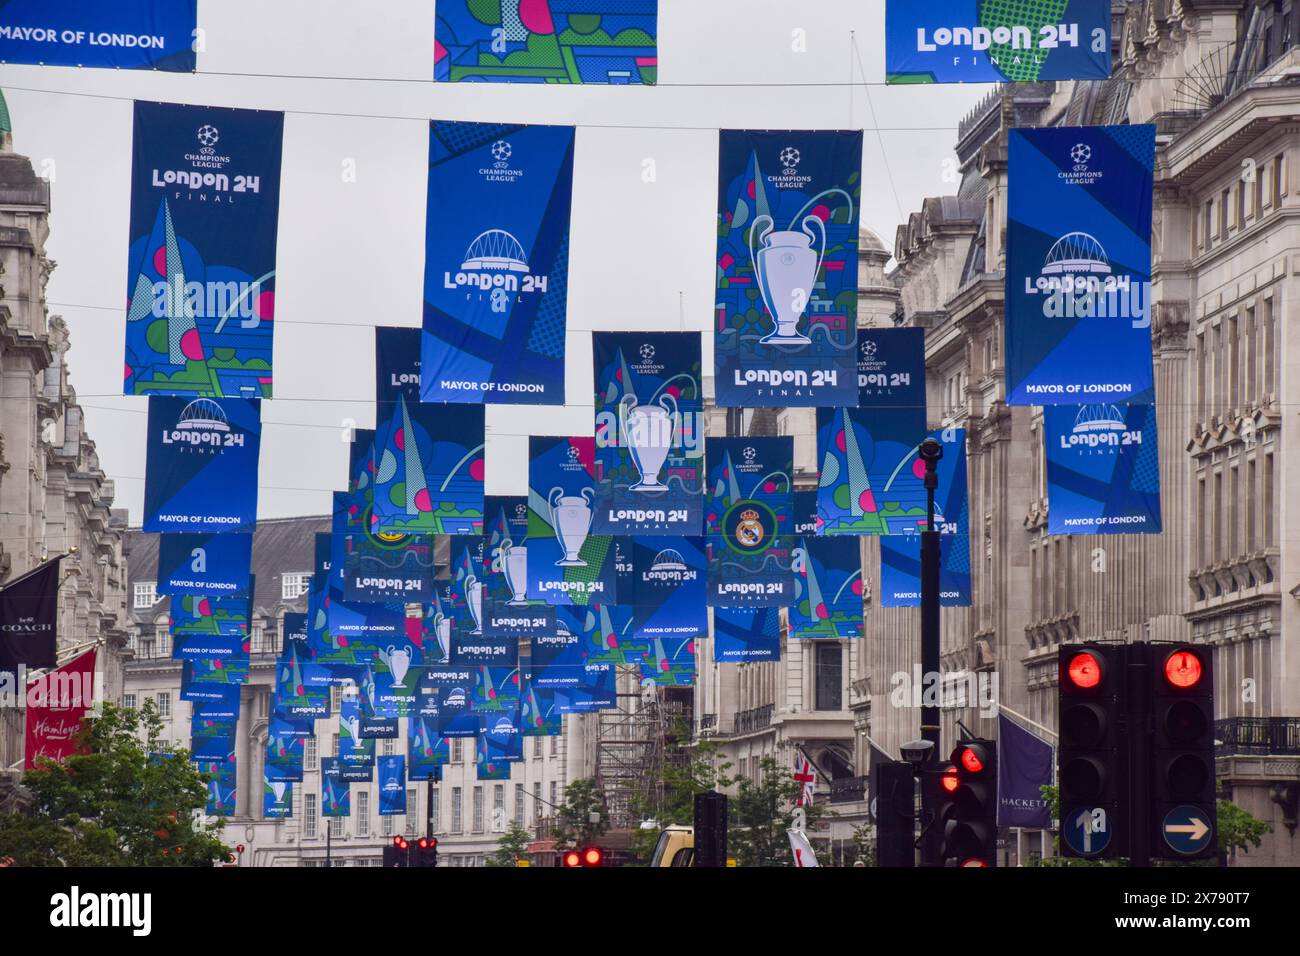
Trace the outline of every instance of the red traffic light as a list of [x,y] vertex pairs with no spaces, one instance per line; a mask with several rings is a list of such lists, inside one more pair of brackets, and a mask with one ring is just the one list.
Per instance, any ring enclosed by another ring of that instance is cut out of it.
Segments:
[[1166,658],[1164,669],[1165,676],[1169,683],[1177,688],[1184,689],[1192,688],[1201,680],[1203,673],[1203,666],[1198,655],[1188,650],[1177,650]]
[[591,847],[583,851],[583,864],[586,866],[599,866],[603,861],[603,853],[599,848]]
[[400,849],[407,849],[408,845],[407,842],[401,835],[394,837],[394,846]]
[[563,863],[564,867],[578,867],[582,865],[582,856],[576,851],[569,851],[564,854]]
[[971,858],[963,861],[958,865],[963,868],[972,867],[986,868],[990,866],[987,861],[979,858]]
[[942,788],[949,793],[955,792],[960,786],[961,781],[955,768],[950,768],[942,774],[940,781]]
[[427,849],[431,845],[429,839],[421,837],[418,841],[418,847],[421,849]]
[[967,746],[961,748],[958,762],[962,768],[971,773],[977,774],[983,772],[985,766],[982,753],[975,747]]
[[1087,690],[1097,687],[1102,679],[1102,667],[1101,660],[1093,654],[1088,652],[1080,652],[1070,659],[1067,669],[1068,677],[1075,686]]

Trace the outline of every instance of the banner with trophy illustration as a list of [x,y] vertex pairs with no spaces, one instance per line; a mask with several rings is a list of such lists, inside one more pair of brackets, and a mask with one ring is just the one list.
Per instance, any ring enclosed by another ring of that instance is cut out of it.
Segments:
[[263,796],[263,817],[269,819],[286,819],[292,817],[293,795],[293,782],[282,780],[274,780],[264,777]]
[[793,437],[763,438],[708,438],[706,442],[708,469],[706,516],[708,575],[708,604],[726,606],[788,606],[794,597],[794,576],[791,563],[793,547]]
[[708,632],[707,601],[707,563],[704,537],[644,536],[624,540],[625,546],[630,546],[633,578],[630,596],[623,597],[624,604],[632,609],[632,638],[640,652],[637,660],[643,658],[655,640],[667,642],[705,637]]
[[406,776],[405,757],[401,755],[382,756],[377,759],[378,783],[378,812],[380,816],[403,815],[407,813]]
[[916,450],[926,436],[925,408],[921,407],[872,407],[856,409],[817,409],[817,455],[821,465],[818,492],[818,513],[821,535],[882,535],[904,533],[926,519],[926,494],[923,482],[924,468]]
[[1008,132],[1008,193],[1006,245],[1006,400],[1009,405],[1074,405],[1135,400],[1153,387],[1151,319],[1151,252],[1155,127],[1151,125],[1017,128]]
[[657,73],[658,0],[583,0],[543,3],[515,0],[439,0],[434,37],[434,78],[440,82],[478,82],[556,84],[655,84]]
[[575,136],[574,127],[432,121],[430,125],[420,400],[430,402],[564,405],[564,354],[566,345],[569,237]]
[[793,566],[795,574],[795,599],[789,607],[789,636],[793,639],[860,638],[864,629],[863,581],[860,539],[856,536],[823,537],[803,536],[796,539]]
[[490,638],[524,639],[553,632],[555,625],[555,608],[544,601],[530,598],[528,588],[528,496],[486,496],[485,503],[481,605],[483,634]]
[[[928,434],[939,442],[943,453],[936,465],[938,483],[935,493],[936,527],[940,532],[940,602],[942,606],[969,606],[971,601],[970,535],[965,430],[950,428],[932,431]],[[923,508],[920,518],[902,532],[881,536],[881,605],[887,607],[920,606],[920,532],[925,530],[926,520]]]
[[759,407],[857,406],[856,366],[859,216],[863,131],[720,131],[718,230],[716,258],[715,355],[717,405]]
[[616,598],[615,549],[612,536],[591,534],[596,483],[595,438],[531,436],[529,440],[528,595],[554,605],[600,603],[613,603]]
[[252,533],[180,533],[159,535],[159,547],[157,593],[161,595],[195,594],[199,595],[247,593],[251,569]]
[[320,766],[322,793],[321,800],[321,815],[325,817],[347,817],[351,815],[350,796],[350,784],[343,779],[342,768],[338,760],[330,757],[320,757]]
[[780,659],[780,632],[779,607],[714,607],[713,611],[714,635],[713,660],[718,663],[747,663],[757,661],[775,661]]
[[399,395],[391,418],[374,433],[373,533],[421,533],[476,535],[481,533],[484,502],[484,453],[485,421],[483,408],[414,403]]
[[272,342],[274,325],[278,220],[284,114],[280,112],[138,101],[134,104],[125,345],[124,395],[170,395],[191,398],[270,398],[272,393]]
[[251,531],[256,520],[261,424],[259,400],[170,397],[157,395],[148,399],[143,528],[145,532]]
[[381,537],[356,534],[341,537],[345,544],[344,581],[344,599],[349,602],[380,602],[425,603],[432,599],[434,591],[434,543],[431,535],[408,535],[390,543]]
[[116,0],[112,3],[88,3],[75,0],[8,0],[0,6],[0,63],[189,72],[195,71],[199,32],[197,28],[197,0]]
[[1043,417],[1048,505],[1048,534],[1073,534],[1160,533],[1161,516],[1156,405],[1133,402],[1076,406],[1058,405],[1044,406]]
[[598,478],[592,530],[598,534],[657,534],[698,535],[702,526],[704,459],[704,431],[700,334],[695,332],[593,332],[593,352],[595,375],[595,429]]
[[[403,619],[404,634],[386,644],[379,642],[373,659],[366,664],[362,686],[367,695],[370,713],[375,716],[393,719],[408,715],[415,704],[421,669],[425,664],[424,653],[425,647],[423,621],[406,615]],[[436,651],[434,659],[427,663],[441,662],[441,655]]]
[[1000,0],[886,0],[884,33],[887,84],[1041,82],[1065,80],[1106,80],[1111,74],[1111,6],[1097,0],[1052,0],[1042,3],[1010,3]]
[[923,420],[926,404],[925,330],[917,327],[874,327],[858,330],[858,404],[860,408],[891,409],[914,412],[919,409]]

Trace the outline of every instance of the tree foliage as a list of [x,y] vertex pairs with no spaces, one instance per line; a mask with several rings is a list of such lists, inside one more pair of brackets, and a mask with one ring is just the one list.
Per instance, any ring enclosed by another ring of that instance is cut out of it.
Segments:
[[608,830],[608,815],[601,793],[597,790],[594,779],[586,778],[572,781],[565,789],[565,803],[557,809],[554,834],[557,850],[562,851],[583,846],[595,841]]
[[498,849],[487,859],[487,865],[495,867],[516,867],[519,860],[529,861],[530,857],[527,848],[532,839],[529,831],[512,820],[506,832],[498,841]]
[[[729,826],[728,839],[730,851],[740,866],[783,866],[794,865],[787,830],[792,829],[796,801],[803,785],[794,779],[790,769],[782,766],[772,757],[763,757],[760,761],[756,779],[741,777],[736,780],[737,793],[729,799]],[[809,832],[825,812],[823,807],[815,804],[803,808]]]
[[151,701],[140,710],[128,710],[105,703],[101,718],[84,721],[78,739],[83,751],[59,763],[41,759],[39,768],[26,773],[22,783],[34,795],[31,814],[0,816],[0,857],[10,856],[18,866],[208,866],[227,859],[232,851],[218,839],[223,820],[208,828],[195,819],[207,804],[206,779],[190,761],[188,751],[170,751],[161,740],[163,724]]

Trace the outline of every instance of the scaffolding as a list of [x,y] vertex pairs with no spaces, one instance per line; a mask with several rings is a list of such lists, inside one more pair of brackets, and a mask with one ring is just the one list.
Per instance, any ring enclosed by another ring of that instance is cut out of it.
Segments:
[[595,786],[603,795],[610,826],[614,829],[631,829],[637,827],[643,818],[653,818],[662,806],[665,739],[670,729],[674,705],[666,699],[664,690],[652,684],[641,688],[639,670],[635,667],[620,667],[617,684],[616,707],[599,711],[595,755]]

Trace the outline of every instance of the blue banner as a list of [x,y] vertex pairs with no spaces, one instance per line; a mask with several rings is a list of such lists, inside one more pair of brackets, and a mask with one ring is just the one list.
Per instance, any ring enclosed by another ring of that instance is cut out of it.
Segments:
[[817,416],[817,454],[821,464],[818,493],[818,511],[822,534],[883,535],[908,533],[926,520],[926,493],[923,483],[924,467],[916,452],[926,435],[925,408],[818,409]]
[[528,556],[529,596],[557,605],[613,602],[616,596],[616,554],[611,536],[590,534],[596,485],[595,440],[591,437],[529,437],[529,523]]
[[[971,602],[971,572],[969,532],[969,507],[964,429],[947,428],[928,433],[940,442],[943,454],[937,465],[936,525],[940,533],[940,600],[942,606],[969,606]],[[922,463],[913,448],[912,455],[899,463],[899,478],[885,488],[893,488],[906,473],[921,487],[919,503],[905,519],[890,516],[887,522],[889,533],[880,535],[881,560],[880,602],[883,607],[920,607],[921,531],[925,531],[926,521]],[[901,509],[890,502],[885,509],[892,515]]]
[[484,527],[481,605],[483,635],[492,638],[507,638],[515,641],[553,632],[555,627],[555,608],[541,601],[530,598],[528,586],[528,555],[527,530],[528,508],[526,496],[487,496]]
[[775,661],[780,659],[780,632],[779,609],[773,607],[737,608],[717,607],[713,609],[714,621],[714,660],[718,663],[744,663],[756,661]]
[[[639,662],[649,651],[649,643],[635,636],[634,626],[635,608],[618,605],[596,604],[584,606],[560,606],[556,608],[557,630],[579,635],[585,664],[631,664]],[[631,539],[615,539],[627,543]]]
[[115,0],[111,3],[89,3],[84,0],[8,0],[0,5],[0,63],[193,72],[196,66],[197,0]]
[[1048,497],[1048,534],[1081,534],[1160,533],[1161,519],[1156,405],[1152,404],[1101,404],[1078,406],[1057,405],[1044,407],[1043,419]]
[[582,667],[580,681],[576,684],[554,688],[555,701],[561,715],[568,713],[586,713],[615,707],[617,696],[617,668],[612,663],[588,663]]
[[344,780],[355,782],[371,780],[375,761],[375,739],[361,737],[362,705],[358,695],[344,694],[340,702],[338,753],[339,768]]
[[248,592],[251,564],[252,534],[228,533],[183,533],[160,535],[157,593],[167,595],[181,595],[240,594]]
[[707,597],[707,563],[704,539],[700,537],[660,536],[644,536],[625,540],[631,551],[633,570],[632,594],[623,603],[632,607],[632,638],[640,652],[636,660],[643,658],[655,640],[671,643],[703,637],[708,633]]
[[148,532],[251,531],[256,519],[261,424],[259,400],[149,397],[143,531]]
[[496,666],[480,665],[474,668],[475,678],[471,691],[472,710],[481,718],[483,714],[510,711],[516,708],[520,699],[521,675],[517,666]]
[[704,423],[701,378],[701,342],[699,333],[673,332],[593,332],[595,375],[595,431],[598,480],[592,530],[598,534],[699,534],[702,526],[704,461]]
[[857,638],[862,636],[864,627],[861,543],[856,535],[825,538],[806,536],[798,538],[794,554],[795,598],[789,609],[790,637],[796,639],[825,638]]
[[269,819],[283,819],[292,817],[293,793],[293,783],[288,781],[264,779],[263,798],[263,817]]
[[690,686],[694,684],[696,675],[695,656],[696,639],[692,638],[667,641],[660,639],[653,640],[648,652],[639,664],[640,677],[643,684],[650,683],[665,687]]
[[722,131],[720,135],[718,238],[716,259],[715,352],[717,405],[722,406],[761,407],[857,406],[856,368],[859,206],[863,135],[861,131]]
[[124,394],[200,397],[270,398],[272,391],[272,352],[283,117],[282,112],[144,102],[135,102],[128,271]]
[[238,701],[240,686],[248,682],[250,665],[248,657],[188,659],[182,662],[180,699],[188,701]]
[[377,417],[377,424],[390,416],[384,412],[395,406],[400,396],[411,402],[419,402],[421,382],[421,332],[420,328],[395,327],[375,327],[376,404],[380,407]]
[[817,509],[817,491],[795,491],[793,498],[793,523],[791,533],[797,536],[816,535],[819,531]]
[[434,78],[441,82],[485,82],[559,84],[655,84],[657,73],[657,0],[562,0],[558,2],[457,0],[441,0],[437,7]]
[[706,526],[709,569],[708,604],[728,606],[787,606],[794,598],[794,577],[791,565],[793,542],[793,438],[707,438],[708,496],[706,503]]
[[218,761],[204,760],[195,761],[197,770],[208,778],[208,800],[205,812],[210,816],[233,816],[236,810],[237,794],[237,769],[232,752],[227,759]]
[[378,657],[380,650],[403,642],[407,638],[405,608],[402,603],[349,603],[339,600],[331,600],[328,611],[329,630],[352,664],[360,666],[361,671],[354,674],[354,679],[358,679],[364,668]]
[[[348,486],[347,491],[334,491],[332,498],[332,517],[331,530],[336,534],[367,533],[373,529],[378,519],[373,515],[374,471],[374,429],[353,429],[349,451]],[[377,406],[377,415],[381,413],[382,406]]]
[[859,345],[857,361],[858,379],[858,404],[861,408],[921,410],[923,420],[926,400],[925,333],[921,327],[874,327],[858,330]]
[[1151,125],[1010,129],[1008,143],[1008,198],[1006,250],[1006,388],[1008,405],[1073,405],[1131,400],[1153,388],[1150,322],[1152,209],[1155,127]]
[[304,760],[304,737],[269,737],[266,745],[264,765],[264,779],[271,780],[293,782],[301,782],[303,778]]
[[1110,77],[1111,7],[1097,0],[1044,0],[1040,2],[991,0],[887,0],[885,31],[886,77],[889,84],[1036,82],[1067,80],[1102,80]]
[[467,666],[490,665],[494,666],[515,665],[518,659],[518,639],[510,637],[490,637],[463,632],[453,632],[451,654],[451,662],[453,666]]
[[1003,714],[998,714],[998,802],[996,818],[997,826],[1047,830],[1052,827],[1051,807],[1040,788],[1052,784],[1055,755],[1051,745],[1021,727]]
[[[247,595],[233,595],[206,597],[187,595],[172,598],[170,608],[170,629],[173,640],[172,658],[180,660],[216,659],[247,659],[250,651],[248,627],[251,598]],[[250,577],[250,595],[253,588],[254,578]]]
[[350,784],[343,779],[340,766],[336,758],[320,757],[322,794],[321,803],[321,814],[325,817],[350,817]]
[[379,801],[378,813],[382,816],[407,814],[405,757],[400,755],[393,756],[382,756],[378,758],[378,776]]
[[346,536],[344,571],[344,600],[351,602],[379,602],[426,603],[432,599],[434,592],[434,559],[433,537],[424,535],[401,536],[400,540],[390,544],[380,536],[358,535]]
[[512,712],[485,716],[481,721],[476,758],[476,774],[478,779],[509,779],[511,763],[523,760],[523,738],[519,724],[520,713],[518,707]]
[[526,676],[521,695],[521,733],[525,736],[557,736],[563,732],[562,714],[559,710],[554,689],[537,687],[530,678]]
[[436,714],[415,714],[407,721],[407,735],[408,779],[413,780],[426,780],[432,775],[435,780],[439,778],[441,766],[449,762],[450,750],[448,742],[438,731]]
[[431,707],[419,706],[418,712],[436,711],[436,728],[435,733],[437,737],[456,737],[475,736],[478,731],[478,719],[473,710],[472,690],[477,679],[477,674],[472,667],[426,667],[423,672],[420,694],[421,700],[427,693],[435,699]]
[[434,402],[563,405],[570,216],[575,132],[572,127],[530,126],[433,121],[430,126],[423,331],[421,357],[421,400]]

